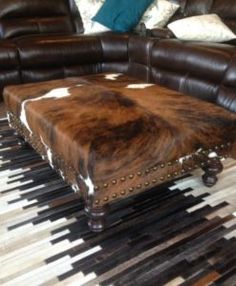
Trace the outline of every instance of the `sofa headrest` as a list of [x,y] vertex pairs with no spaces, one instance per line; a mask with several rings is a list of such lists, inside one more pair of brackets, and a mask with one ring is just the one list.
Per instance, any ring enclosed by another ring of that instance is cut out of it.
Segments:
[[0,0],[0,38],[11,38],[23,35],[32,34],[62,33],[69,33],[80,32],[79,29],[82,29],[80,15],[76,12],[73,0],[59,0],[55,1],[41,0]]

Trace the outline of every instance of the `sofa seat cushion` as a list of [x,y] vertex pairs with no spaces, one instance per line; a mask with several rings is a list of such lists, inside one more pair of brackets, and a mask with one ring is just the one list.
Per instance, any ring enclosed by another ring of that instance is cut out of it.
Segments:
[[19,57],[21,64],[21,74],[22,82],[25,83],[55,79],[80,75],[96,73],[109,70],[120,72],[125,72],[128,68],[128,45],[129,35],[111,33],[97,36],[75,35],[69,35],[33,36],[22,38],[15,40],[18,47]]
[[236,51],[236,47],[231,45],[226,44],[199,42],[187,42],[176,39],[167,39],[155,43],[153,47],[151,56],[152,76],[153,80],[156,82],[184,93],[199,97],[212,102],[216,102],[219,88],[223,81],[225,76],[229,74],[228,71]]
[[10,122],[14,128],[30,142],[38,152],[48,160],[52,167],[59,170],[60,174],[69,181],[75,190],[80,189],[84,196],[93,195],[97,199],[97,203],[103,202],[104,198],[109,200],[128,192],[139,192],[151,184],[156,185],[167,179],[171,179],[200,165],[209,156],[216,152],[221,155],[226,153],[236,138],[236,115],[213,104],[152,84],[147,84],[133,78],[120,74],[98,74],[75,78],[71,78],[46,82],[7,87],[4,92],[6,105]]

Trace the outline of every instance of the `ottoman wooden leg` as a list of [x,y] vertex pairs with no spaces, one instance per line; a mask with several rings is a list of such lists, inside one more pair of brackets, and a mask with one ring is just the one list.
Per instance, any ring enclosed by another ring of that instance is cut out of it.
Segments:
[[106,217],[108,207],[107,206],[97,207],[90,207],[88,203],[85,207],[85,211],[88,218],[88,225],[91,231],[96,232],[102,232],[105,228],[105,215]]
[[223,171],[223,166],[219,158],[215,157],[217,158],[214,158],[210,159],[210,163],[209,161],[206,166],[201,169],[203,169],[205,173],[202,177],[203,182],[205,186],[210,187],[214,186],[217,182],[218,180],[217,175]]

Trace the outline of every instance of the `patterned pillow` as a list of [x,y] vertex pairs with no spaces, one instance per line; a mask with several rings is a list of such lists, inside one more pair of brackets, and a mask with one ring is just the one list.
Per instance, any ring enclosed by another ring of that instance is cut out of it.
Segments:
[[208,14],[206,15],[194,16],[175,21],[169,24],[168,27],[175,35],[178,38],[182,40],[195,41],[220,42],[223,42],[231,40],[236,38],[236,35],[223,23],[218,15],[214,14]]
[[155,0],[149,7],[144,14],[140,22],[145,24],[146,28],[150,29],[157,28],[163,28],[174,14],[180,6],[176,4],[170,2],[166,0]]
[[75,0],[75,2],[81,15],[84,27],[84,33],[86,34],[99,32],[103,32],[109,30],[109,29],[99,24],[92,21],[92,18],[97,12],[101,7],[105,1],[106,0]]

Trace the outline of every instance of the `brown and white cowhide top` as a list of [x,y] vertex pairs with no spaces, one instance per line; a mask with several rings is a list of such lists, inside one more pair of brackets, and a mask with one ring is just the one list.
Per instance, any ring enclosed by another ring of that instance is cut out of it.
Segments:
[[21,120],[25,127],[41,141],[45,147],[48,159],[53,166],[53,154],[57,154],[76,170],[79,178],[85,182],[91,195],[94,193],[94,186],[144,170],[157,163],[181,160],[199,150],[208,149],[226,142],[236,142],[236,114],[228,111],[214,104],[168,89],[152,84],[148,84],[136,79],[120,74],[97,74],[73,78],[8,87],[4,91],[5,102],[8,110]]

